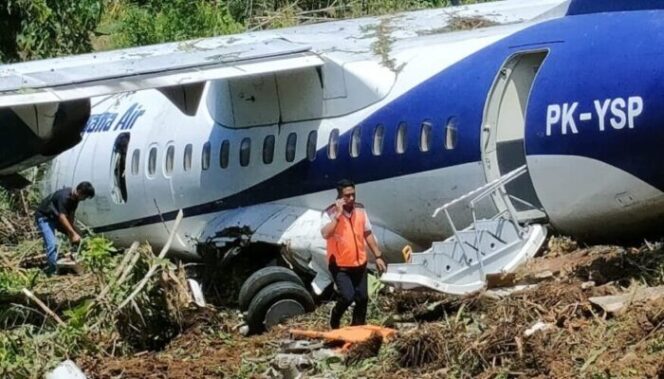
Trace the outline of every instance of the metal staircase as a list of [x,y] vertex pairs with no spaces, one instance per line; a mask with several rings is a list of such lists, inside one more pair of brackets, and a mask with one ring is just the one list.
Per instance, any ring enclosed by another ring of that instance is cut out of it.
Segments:
[[[440,212],[444,212],[455,234],[444,241],[434,242],[429,250],[415,254],[404,248],[404,256],[406,263],[389,265],[386,273],[381,276],[382,281],[398,288],[409,289],[425,287],[438,291],[453,294],[465,294],[477,291],[485,287],[487,274],[510,272],[536,253],[546,238],[546,228],[540,224],[522,225],[512,204],[512,200],[527,204],[506,192],[505,185],[527,172],[525,165],[473,191],[454,200],[435,210],[432,217],[437,217]],[[473,222],[468,228],[461,230],[456,228],[449,211],[450,207],[468,200]],[[506,209],[490,219],[476,219],[476,204],[492,195],[494,202],[502,201]]]

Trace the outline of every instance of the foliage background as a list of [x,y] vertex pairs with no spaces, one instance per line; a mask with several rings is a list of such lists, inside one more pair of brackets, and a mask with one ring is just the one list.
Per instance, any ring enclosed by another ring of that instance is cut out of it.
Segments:
[[236,33],[246,31],[291,26],[337,19],[382,14],[393,12],[445,6],[455,3],[473,3],[487,0],[66,0],[5,0],[0,3],[0,61],[5,63],[83,53],[87,52]]

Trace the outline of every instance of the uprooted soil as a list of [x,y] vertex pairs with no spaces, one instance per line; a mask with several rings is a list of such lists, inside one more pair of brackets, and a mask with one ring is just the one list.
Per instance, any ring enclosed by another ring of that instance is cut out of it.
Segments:
[[[369,317],[372,323],[397,328],[398,334],[394,340],[385,342],[374,340],[349,352],[346,359],[317,358],[305,377],[454,378],[540,377],[544,378],[609,377],[655,378],[664,373],[664,299],[633,303],[618,314],[607,313],[589,301],[591,297],[628,293],[644,286],[664,285],[664,255],[661,245],[646,244],[641,247],[597,246],[581,247],[569,240],[553,239],[540,257],[534,259],[507,280],[508,284],[521,285],[523,289],[508,296],[498,295],[492,290],[466,297],[453,297],[431,292],[394,292],[384,287],[372,300]],[[280,351],[280,342],[289,338],[288,328],[325,329],[330,304],[323,304],[315,312],[287,322],[262,335],[244,337],[237,331],[242,321],[236,310],[223,308],[191,308],[183,312],[180,333],[158,350],[114,352],[112,347],[72,357],[90,378],[210,378],[289,377],[274,370],[273,360]],[[59,277],[58,291],[70,293],[69,299],[53,297],[53,306],[87,296],[84,288],[77,289],[75,282],[88,277]],[[62,290],[65,282],[73,291]]]

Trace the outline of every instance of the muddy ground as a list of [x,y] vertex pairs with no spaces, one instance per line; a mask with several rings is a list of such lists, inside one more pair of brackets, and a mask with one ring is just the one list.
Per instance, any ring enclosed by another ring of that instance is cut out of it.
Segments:
[[[428,292],[396,292],[386,288],[379,289],[372,300],[369,317],[372,323],[398,329],[397,338],[361,351],[361,346],[343,356],[333,355],[323,358],[304,355],[310,361],[299,370],[303,377],[336,378],[372,377],[381,378],[497,378],[520,377],[563,378],[664,377],[664,298],[635,301],[619,313],[609,313],[588,301],[590,297],[634,293],[641,287],[664,285],[664,256],[661,244],[648,243],[638,247],[604,246],[581,247],[567,238],[553,238],[543,252],[513,275],[498,281],[511,286],[522,285],[524,289],[504,297],[493,289],[471,296],[459,298]],[[94,339],[100,342],[96,349],[81,349],[67,357],[72,359],[92,378],[237,378],[292,377],[295,371],[286,372],[274,362],[292,327],[324,330],[331,303],[323,303],[314,313],[302,316],[261,335],[244,337],[237,330],[242,321],[236,310],[211,306],[203,308],[190,306],[183,310],[179,332],[155,349],[127,349],[120,335]],[[95,296],[98,289],[95,275],[88,273],[82,276],[66,275],[40,281],[32,290],[57,313],[65,316],[67,309]],[[47,329],[45,317],[28,318],[24,321]],[[532,334],[525,332],[539,322],[543,326]],[[17,320],[9,328],[17,328]]]

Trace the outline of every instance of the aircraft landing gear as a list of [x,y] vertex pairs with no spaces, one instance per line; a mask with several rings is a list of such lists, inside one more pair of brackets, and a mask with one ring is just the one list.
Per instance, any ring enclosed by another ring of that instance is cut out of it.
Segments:
[[239,298],[240,309],[243,313],[250,333],[259,333],[266,330],[288,318],[309,312],[314,311],[314,302],[312,297],[305,287],[301,279],[292,271],[284,267],[275,266],[262,268],[250,276],[241,287]]

